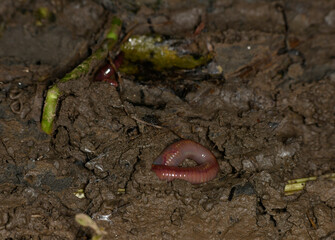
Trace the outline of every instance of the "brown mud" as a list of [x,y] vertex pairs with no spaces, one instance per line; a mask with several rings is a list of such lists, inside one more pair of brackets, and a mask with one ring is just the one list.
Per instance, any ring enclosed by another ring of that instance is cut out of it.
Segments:
[[[5,0],[0,3],[0,193],[0,239],[88,239],[93,235],[90,229],[79,226],[74,219],[76,213],[86,213],[109,233],[104,239],[335,239],[335,181],[320,180],[308,183],[304,191],[290,196],[283,195],[286,180],[335,173],[335,1],[329,1],[152,1],[17,1]],[[138,34],[157,33],[175,37],[200,39],[194,48],[210,48],[215,54],[214,61],[196,72],[159,79],[150,78],[140,81],[130,76],[123,76],[121,91],[105,83],[92,82],[92,74],[59,86],[63,91],[52,136],[44,135],[39,126],[42,103],[46,88],[87,57],[94,50],[112,15],[120,17],[124,24],[123,32],[127,32],[135,23],[145,23],[134,30]],[[211,149],[219,162],[221,171],[215,180],[199,185],[177,180],[168,183],[159,180],[150,169],[153,161],[165,147],[180,138],[192,139]],[[40,18],[38,11],[43,6],[51,11],[47,18]],[[202,21],[206,27],[195,37],[193,32]],[[84,190],[85,198],[79,198],[74,194],[80,189]]]

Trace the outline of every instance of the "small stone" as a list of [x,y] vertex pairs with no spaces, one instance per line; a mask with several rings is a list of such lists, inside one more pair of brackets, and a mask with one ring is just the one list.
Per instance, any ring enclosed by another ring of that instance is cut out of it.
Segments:
[[14,153],[14,151],[12,147],[8,147],[7,150],[8,154],[12,156]]
[[27,142],[27,146],[30,147],[32,147],[34,144],[35,143],[31,140]]
[[243,169],[247,171],[251,171],[249,172],[255,171],[255,168],[253,164],[250,160],[243,160],[242,163]]
[[207,67],[208,71],[209,74],[214,75],[219,75],[223,73],[223,68],[215,62],[213,61],[214,62],[210,62]]
[[327,24],[327,25],[331,26],[335,26],[335,10],[331,10],[333,11],[330,11],[326,17],[324,19]]
[[295,16],[290,25],[292,29],[292,30],[300,32],[303,31],[310,26],[310,22],[307,16],[303,14],[299,14]]
[[288,76],[291,78],[296,79],[301,76],[302,76],[303,72],[303,70],[300,64],[296,63],[291,65],[290,66],[288,70]]
[[214,206],[213,202],[206,202],[202,204],[203,209],[207,212],[211,211],[212,210]]

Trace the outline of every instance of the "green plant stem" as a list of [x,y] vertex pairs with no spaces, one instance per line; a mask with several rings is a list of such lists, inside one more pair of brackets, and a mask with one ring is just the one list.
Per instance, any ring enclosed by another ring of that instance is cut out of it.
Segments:
[[[108,54],[108,52],[112,50],[118,41],[118,37],[121,27],[121,20],[117,18],[114,18],[111,23],[111,27],[101,47],[85,60],[70,72],[65,75],[59,82],[63,83],[72,80],[77,79],[89,73],[92,68],[92,63],[94,63],[98,60],[102,60],[106,58]],[[47,92],[47,94],[44,105],[41,123],[41,128],[46,134],[51,134],[53,130],[53,123],[55,119],[58,102],[59,98],[62,94],[56,82]]]
[[53,87],[48,90],[44,106],[41,124],[43,131],[49,134],[52,132],[52,126],[54,118],[55,118],[58,100],[58,99],[60,95],[60,91],[57,85],[55,84]]

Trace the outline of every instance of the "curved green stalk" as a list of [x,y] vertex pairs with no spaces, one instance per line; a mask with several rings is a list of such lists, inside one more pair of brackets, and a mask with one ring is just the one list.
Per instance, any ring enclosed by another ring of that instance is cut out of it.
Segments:
[[60,95],[60,91],[57,85],[55,84],[53,87],[48,90],[45,102],[44,107],[41,124],[42,130],[48,134],[51,134],[52,130],[52,126],[54,118],[55,118],[58,100],[58,99]]
[[[101,60],[106,58],[109,51],[113,49],[116,44],[118,40],[118,36],[121,28],[121,20],[117,18],[114,18],[111,23],[111,27],[102,46],[89,57],[80,64],[70,72],[65,75],[59,82],[63,83],[73,79],[77,79],[86,74],[91,70],[92,64],[96,62],[96,60]],[[46,134],[51,134],[53,130],[53,123],[55,119],[58,102],[61,92],[59,88],[56,83],[48,90],[44,105],[41,123],[41,128]]]

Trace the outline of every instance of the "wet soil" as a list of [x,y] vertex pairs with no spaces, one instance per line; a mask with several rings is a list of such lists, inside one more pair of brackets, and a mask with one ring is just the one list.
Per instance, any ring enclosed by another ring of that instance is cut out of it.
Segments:
[[[76,213],[86,213],[109,233],[104,239],[335,239],[335,182],[328,180],[310,181],[302,192],[285,197],[284,188],[286,180],[335,173],[335,42],[335,1],[329,1],[135,1],[15,1],[5,0],[0,2],[0,200],[0,239],[90,239],[93,233],[90,229],[79,226],[74,219]],[[92,82],[93,73],[60,86],[62,93],[53,134],[49,137],[40,130],[41,109],[46,89],[96,49],[112,15],[120,17],[124,22],[123,35],[137,23],[145,23],[135,28],[134,34],[156,33],[178,38],[197,39],[196,48],[208,48],[216,55],[210,64],[194,71],[156,78],[149,73],[145,80],[130,76],[122,76],[121,90],[105,83]],[[209,148],[218,159],[221,171],[215,180],[196,186],[180,180],[169,182],[160,181],[150,169],[153,161],[165,147],[180,138],[191,139]],[[50,15],[46,18],[40,18],[38,12],[41,7],[48,8]],[[194,31],[203,22],[206,27],[194,36]],[[85,198],[77,198],[79,189],[84,190]]]

